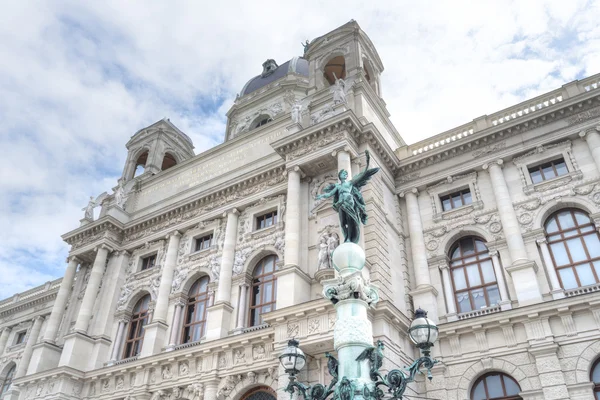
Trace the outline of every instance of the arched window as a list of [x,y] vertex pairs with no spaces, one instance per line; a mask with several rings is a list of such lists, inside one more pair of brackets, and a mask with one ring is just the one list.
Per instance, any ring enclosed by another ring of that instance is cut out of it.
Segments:
[[323,72],[324,76],[327,81],[331,85],[335,84],[336,79],[345,79],[346,76],[345,59],[343,56],[336,56],[330,60],[325,66]]
[[176,165],[178,163],[173,155],[169,153],[165,153],[162,163],[161,170],[166,170]]
[[145,167],[148,157],[149,153],[150,152],[146,151],[140,155],[136,161],[134,168],[133,178],[134,177],[136,177],[144,173],[145,169]]
[[190,289],[188,302],[184,316],[185,317],[182,335],[182,343],[186,343],[197,342],[204,336],[206,319],[206,311],[208,299],[208,288],[209,280],[208,276],[204,276],[195,282]]
[[148,322],[148,308],[150,300],[150,295],[146,295],[135,304],[131,318],[125,344],[123,357],[124,359],[136,356],[140,353],[142,346],[145,328]]
[[505,374],[497,372],[493,372],[481,376],[475,383],[471,392],[471,400],[510,400],[523,399],[518,395],[521,390],[517,382],[509,376]]
[[456,302],[460,313],[467,312],[498,304],[500,297],[496,278],[492,261],[487,248],[483,241],[474,237],[467,237],[459,240],[453,247],[450,253],[451,263],[451,270]]
[[242,400],[276,400],[277,396],[273,389],[269,387],[265,386],[261,386],[251,389],[245,393],[241,399]]
[[270,116],[265,114],[266,115],[259,115],[254,121],[251,126],[251,130],[265,125],[273,121],[273,120]]
[[275,310],[276,300],[276,278],[274,274],[276,266],[277,258],[275,255],[270,255],[261,260],[254,269],[251,294],[251,304],[250,311],[249,326],[256,326],[262,324],[262,319],[261,314]]
[[0,389],[0,398],[2,398],[6,392],[10,389],[14,375],[16,371],[16,367],[14,364],[8,371],[6,375],[2,381],[2,385]]
[[593,388],[595,397],[596,400],[600,400],[600,358],[596,360],[596,361],[592,367],[591,371],[590,376],[591,381],[595,384]]
[[600,237],[594,225],[587,214],[577,209],[563,209],[554,214],[546,221],[545,230],[552,260],[557,271],[563,288],[570,289],[593,284],[600,282]]

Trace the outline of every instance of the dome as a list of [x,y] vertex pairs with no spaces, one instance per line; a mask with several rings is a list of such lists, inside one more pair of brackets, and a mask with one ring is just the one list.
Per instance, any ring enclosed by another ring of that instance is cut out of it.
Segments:
[[309,73],[309,65],[306,59],[299,57],[295,57],[279,66],[274,60],[270,59],[263,63],[263,73],[249,80],[243,88],[240,94],[240,97],[255,91],[285,76],[289,73],[296,73],[308,77]]

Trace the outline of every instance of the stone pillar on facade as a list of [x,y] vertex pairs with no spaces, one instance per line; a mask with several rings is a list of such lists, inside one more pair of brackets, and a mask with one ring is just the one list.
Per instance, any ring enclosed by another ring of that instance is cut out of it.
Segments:
[[592,157],[596,165],[598,171],[600,174],[600,124],[594,128],[589,129],[586,131],[581,131],[579,135],[582,139],[586,140],[591,153],[592,153]]
[[33,351],[33,347],[37,342],[44,317],[40,316],[34,318],[34,322],[30,332],[28,338],[15,374],[15,379],[26,375],[28,367]]
[[171,332],[168,346],[167,351],[173,350],[179,344],[179,339],[181,336],[181,332],[183,315],[183,311],[185,308],[186,302],[181,298],[177,298],[174,303],[174,311],[173,322],[171,326]]
[[545,270],[550,281],[551,292],[553,299],[559,299],[565,297],[564,291],[560,284],[554,264],[548,248],[548,243],[546,238],[536,240],[542,254],[542,257],[544,262]]
[[3,354],[7,344],[8,340],[8,338],[12,330],[12,327],[5,327],[0,335],[0,357]]
[[205,390],[204,393],[204,400],[217,400],[217,393],[219,381],[218,380],[215,380],[207,382],[204,385]]
[[342,150],[338,150],[333,153],[334,157],[337,157],[338,174],[341,170],[345,170],[348,174],[348,180],[352,179],[352,170],[351,155],[350,151],[346,148]]
[[309,300],[311,279],[300,267],[301,208],[302,203],[301,194],[301,179],[302,173],[299,167],[293,167],[288,170],[288,185],[286,201],[285,234],[284,264],[283,268],[275,273],[277,280],[277,302],[276,307],[279,309],[301,303]]
[[161,279],[151,322],[146,326],[144,336],[140,358],[147,357],[160,352],[165,344],[168,326],[166,322],[167,320],[169,298],[172,286],[174,271],[176,265],[181,235],[177,230],[169,235],[169,239],[167,247],[165,261],[162,267]]
[[236,330],[241,330],[246,327],[247,313],[248,306],[247,302],[248,298],[248,292],[249,284],[245,282],[239,284],[240,291],[240,295],[238,303],[238,314],[237,321]]
[[218,285],[216,295],[215,304],[207,309],[206,338],[208,340],[218,339],[227,336],[230,328],[231,320],[233,309],[230,303],[235,250],[237,239],[239,212],[237,209],[233,209],[223,215],[227,217],[219,277]]
[[499,291],[500,299],[500,305],[502,310],[507,310],[512,309],[511,302],[508,293],[504,277],[502,265],[500,261],[499,254],[498,250],[490,250],[489,254],[492,260],[493,267]]
[[483,168],[489,171],[493,190],[495,196],[498,212],[512,263],[510,266],[505,266],[505,268],[512,276],[518,301],[520,306],[541,302],[542,298],[536,275],[537,266],[534,261],[530,260],[528,257],[518,221],[502,169],[503,161],[497,160],[484,165]]
[[406,201],[408,225],[409,230],[412,260],[416,287],[410,293],[412,297],[415,308],[419,307],[429,312],[429,318],[438,322],[437,303],[437,292],[431,283],[431,278],[429,274],[429,268],[427,260],[427,254],[420,211],[418,201],[418,190],[415,188],[400,193],[400,197],[404,197]]
[[55,344],[56,337],[64,314],[66,305],[71,294],[71,288],[73,284],[77,269],[81,261],[76,257],[72,256],[68,258],[68,264],[50,315],[47,321],[46,327],[42,342],[34,347],[31,359],[29,365],[28,374],[36,373],[56,367],[59,361],[61,353],[61,348]]
[[448,262],[443,262],[439,267],[442,273],[442,280],[443,282],[445,299],[448,313],[446,317],[448,321],[453,321],[457,320],[457,312],[452,283],[450,276],[450,274]]
[[108,246],[102,245],[97,248],[97,252],[93,265],[88,282],[75,325],[74,330],[81,333],[87,333],[89,322],[93,311],[94,305],[103,275],[104,275],[108,254],[111,250]]
[[122,316],[118,322],[118,327],[116,335],[114,339],[113,346],[111,353],[109,364],[112,364],[116,361],[120,359],[120,354],[125,336],[127,324],[131,321],[129,316]]
[[93,368],[94,363],[91,356],[93,353],[95,342],[93,338],[88,335],[88,328],[101,282],[104,275],[107,262],[108,255],[111,250],[107,245],[100,245],[96,250],[96,255],[76,321],[73,333],[65,336],[65,340],[60,358],[58,363],[58,367],[67,366],[82,371],[86,371]]
[[566,399],[570,398],[559,358],[557,353],[558,349],[558,345],[554,343],[549,343],[540,346],[536,346],[529,349],[530,354],[534,356],[537,370],[543,392],[543,396],[544,400],[551,400]]

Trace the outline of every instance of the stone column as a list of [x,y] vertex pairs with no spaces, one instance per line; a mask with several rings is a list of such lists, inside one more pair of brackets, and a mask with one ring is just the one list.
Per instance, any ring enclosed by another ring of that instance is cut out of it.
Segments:
[[9,336],[12,330],[12,327],[6,327],[2,330],[2,334],[0,336],[0,355],[1,357],[4,352],[8,339]]
[[278,309],[301,303],[309,300],[310,286],[310,278],[300,266],[301,207],[302,199],[300,180],[302,172],[298,166],[288,169],[288,189],[286,203],[285,232],[284,267],[280,270],[276,271],[277,283],[277,302],[276,306]]
[[101,245],[97,250],[96,256],[93,265],[85,292],[79,311],[75,325],[74,330],[81,333],[87,333],[88,326],[92,313],[100,284],[105,271],[108,254],[111,249],[105,245]]
[[413,298],[413,303],[429,312],[429,318],[435,321],[438,321],[437,308],[437,292],[431,284],[431,280],[428,263],[420,211],[418,201],[418,190],[414,188],[399,194],[406,199],[407,215],[409,230],[412,260],[416,286],[415,290],[409,292]]
[[594,128],[589,129],[585,131],[580,132],[579,136],[583,139],[587,141],[588,146],[592,155],[598,171],[600,172],[600,124]]
[[170,234],[165,261],[163,267],[153,318],[153,322],[158,321],[165,323],[167,318],[169,300],[169,296],[171,291],[174,271],[176,265],[181,235],[178,231],[176,231]]
[[118,329],[117,332],[112,350],[110,359],[110,363],[114,363],[116,361],[120,359],[120,354],[123,342],[124,337],[126,333],[125,332],[127,325],[130,321],[130,317],[122,317],[119,321]]
[[539,345],[539,347],[532,347],[528,350],[534,357],[539,378],[542,384],[543,396],[544,400],[550,400],[567,399],[571,398],[569,395],[565,380],[565,375],[561,368],[561,364],[558,357],[558,345],[554,343],[549,343],[544,345]]
[[249,287],[249,284],[244,282],[240,284],[240,295],[238,305],[238,316],[236,329],[240,330],[245,328],[247,312],[247,291]]
[[162,268],[161,279],[155,306],[152,315],[151,323],[146,326],[144,336],[140,358],[146,357],[159,353],[165,344],[168,326],[166,322],[168,310],[169,297],[172,286],[173,277],[177,259],[181,235],[177,230],[169,235],[169,240],[164,264]]
[[440,265],[441,268],[444,290],[445,297],[448,313],[447,317],[448,321],[453,321],[457,320],[457,312],[453,289],[452,282],[450,277],[449,266],[447,262]]
[[512,309],[503,273],[502,265],[499,258],[499,254],[497,250],[490,250],[489,253],[492,259],[493,268],[495,273],[500,296],[501,299],[500,304],[502,310]]
[[549,251],[547,239],[543,238],[541,239],[537,239],[536,241],[541,251],[543,259],[546,272],[550,281],[551,292],[553,299],[557,299],[565,297],[563,288],[561,287],[553,261]]
[[285,244],[284,255],[285,267],[298,267],[300,255],[300,238],[301,224],[300,211],[301,203],[300,186],[301,172],[298,166],[288,170],[288,182],[286,206],[285,225]]
[[542,301],[541,294],[537,280],[536,273],[537,266],[534,261],[529,260],[515,211],[501,167],[503,163],[502,159],[484,164],[483,168],[489,172],[496,201],[498,212],[502,225],[504,236],[506,240],[512,264],[513,265],[505,267],[512,275],[518,300],[521,306],[536,303]]
[[217,398],[217,391],[219,382],[217,381],[210,381],[205,383],[204,400],[216,400]]
[[237,241],[237,237],[239,214],[238,209],[234,209],[223,215],[228,217],[227,218],[219,278],[215,304],[207,309],[206,340],[211,340],[221,338],[227,336],[230,327],[233,308],[230,303],[231,299],[231,291],[235,248]]
[[54,343],[63,315],[65,307],[70,295],[72,286],[77,269],[77,267],[80,261],[77,257],[72,256],[68,258],[68,264],[50,315],[43,338],[43,340],[52,343]]
[[40,316],[34,318],[34,322],[28,338],[17,369],[15,376],[15,378],[19,378],[25,375],[33,352],[33,347],[37,342],[41,327],[44,317]]
[[333,153],[334,156],[337,156],[338,174],[342,169],[347,171],[348,175],[348,180],[352,179],[352,172],[351,155],[347,148],[342,149],[344,150],[339,150]]
[[185,307],[185,303],[183,299],[179,298],[175,302],[175,309],[172,326],[168,349],[169,350],[173,350],[175,346],[179,345],[179,338],[181,334],[182,318],[182,312]]

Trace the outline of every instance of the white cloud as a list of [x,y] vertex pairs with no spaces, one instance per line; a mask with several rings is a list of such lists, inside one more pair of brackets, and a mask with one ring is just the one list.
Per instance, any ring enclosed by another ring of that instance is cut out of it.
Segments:
[[18,1],[5,5],[0,20],[0,115],[2,123],[0,146],[3,150],[0,186],[0,298],[61,275],[67,248],[59,236],[75,227],[88,197],[114,187],[126,156],[124,145],[136,130],[166,116],[193,139],[198,153],[219,143],[224,131],[225,113],[246,81],[260,72],[263,60],[273,58],[281,63],[302,52],[300,42],[326,33],[354,17],[375,43],[386,68],[383,77],[383,93],[395,124],[407,142],[412,143],[555,88],[571,80],[600,71],[600,32],[596,18],[600,13],[599,1],[421,1],[380,1],[372,4],[358,1],[284,4],[267,1],[224,1],[210,4],[188,1],[143,2],[114,0],[102,2],[61,1],[57,2]]

